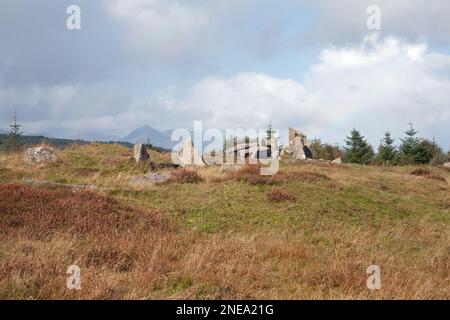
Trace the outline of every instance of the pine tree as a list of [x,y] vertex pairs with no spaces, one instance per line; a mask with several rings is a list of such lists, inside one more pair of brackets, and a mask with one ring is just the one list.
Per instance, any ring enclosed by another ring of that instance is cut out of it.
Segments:
[[397,152],[396,148],[394,144],[394,140],[391,136],[391,132],[387,130],[384,137],[381,141],[381,143],[378,150],[378,156],[381,161],[385,164],[388,164],[392,162],[396,157]]
[[267,155],[269,157],[271,157],[272,151],[272,145],[271,147],[272,139],[273,137],[276,132],[272,129],[272,125],[271,122],[269,122],[268,129],[266,132],[266,143],[268,148]]
[[405,130],[406,137],[403,139],[401,139],[402,142],[399,149],[402,162],[407,163],[413,163],[416,152],[420,142],[420,139],[416,137],[418,131],[415,130],[412,123],[409,123],[410,127],[406,132]]
[[270,142],[272,138],[276,132],[276,131],[272,129],[271,121],[268,126],[268,130],[266,132],[266,138],[268,143],[270,143]]
[[8,135],[8,149],[12,151],[18,151],[20,146],[20,144],[19,139],[22,134],[21,127],[22,129],[22,125],[17,122],[16,110],[14,113],[13,121],[10,125],[10,129]]
[[352,163],[364,164],[368,164],[372,161],[374,154],[372,146],[365,140],[364,135],[363,137],[357,129],[353,129],[349,137],[347,137],[345,150],[344,157],[345,162]]

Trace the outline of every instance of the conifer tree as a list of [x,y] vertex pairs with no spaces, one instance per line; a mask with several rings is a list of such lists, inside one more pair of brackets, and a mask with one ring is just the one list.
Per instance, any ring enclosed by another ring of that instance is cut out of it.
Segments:
[[406,132],[405,130],[406,137],[403,139],[401,139],[402,142],[399,149],[402,162],[406,163],[410,163],[414,162],[414,158],[417,151],[417,149],[420,143],[420,139],[416,137],[418,131],[415,130],[413,124],[409,123],[410,127]]
[[391,136],[391,132],[387,130],[384,137],[381,141],[381,143],[378,150],[378,156],[381,161],[385,164],[388,164],[393,162],[396,157],[397,153],[397,152],[396,148],[394,144],[394,140]]
[[22,130],[21,132],[22,125],[17,122],[17,119],[16,112],[14,112],[13,122],[10,125],[10,129],[8,135],[8,149],[11,151],[18,151],[20,144],[19,140],[21,135],[22,135]]
[[344,161],[349,163],[368,164],[373,160],[374,154],[372,146],[365,140],[364,135],[363,137],[357,129],[353,129],[349,137],[347,137],[345,150],[344,157]]

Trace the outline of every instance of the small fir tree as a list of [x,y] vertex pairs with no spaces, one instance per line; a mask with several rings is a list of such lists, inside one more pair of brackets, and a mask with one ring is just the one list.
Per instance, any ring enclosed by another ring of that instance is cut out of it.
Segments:
[[349,163],[368,164],[372,161],[374,156],[374,152],[372,146],[365,140],[364,135],[363,137],[357,129],[353,129],[349,137],[347,137],[345,150],[344,157],[344,161]]

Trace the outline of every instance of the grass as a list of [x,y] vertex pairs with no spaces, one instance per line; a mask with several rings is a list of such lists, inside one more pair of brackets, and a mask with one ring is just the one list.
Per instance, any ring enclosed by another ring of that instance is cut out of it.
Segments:
[[[442,168],[428,167],[385,167],[346,165],[338,166],[282,162],[280,172],[273,177],[261,177],[257,166],[245,166],[235,171],[224,171],[217,167],[181,170],[175,176],[182,180],[135,189],[127,183],[130,177],[145,174],[144,166],[135,164],[130,150],[122,146],[90,144],[70,147],[59,152],[59,162],[43,167],[30,167],[23,163],[21,155],[0,156],[0,298],[11,299],[172,299],[176,298],[273,299],[366,299],[449,299],[450,261],[450,189],[447,181],[450,173]],[[23,185],[23,178],[34,178],[56,182],[88,184],[105,187],[105,193]],[[65,288],[66,268],[74,263],[81,266],[82,290],[72,291]],[[367,266],[378,264],[382,272],[382,289],[372,292],[366,288]],[[158,161],[168,161],[168,155],[155,153],[151,156]],[[417,169],[429,171],[426,175],[410,174]],[[438,176],[445,179],[434,180],[429,176]]]

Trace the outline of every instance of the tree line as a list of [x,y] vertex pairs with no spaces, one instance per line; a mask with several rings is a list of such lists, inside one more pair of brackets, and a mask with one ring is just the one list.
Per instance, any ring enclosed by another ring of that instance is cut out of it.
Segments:
[[385,132],[384,136],[381,141],[376,154],[373,148],[364,137],[357,129],[353,129],[345,141],[345,146],[342,151],[343,155],[343,160],[348,163],[367,164],[402,165],[417,164],[423,164],[442,165],[450,160],[450,151],[446,152],[433,140],[418,137],[417,135],[419,132],[415,129],[413,124],[409,123],[410,127],[404,132],[405,136],[400,139],[399,145],[395,145],[395,141],[390,131]]

